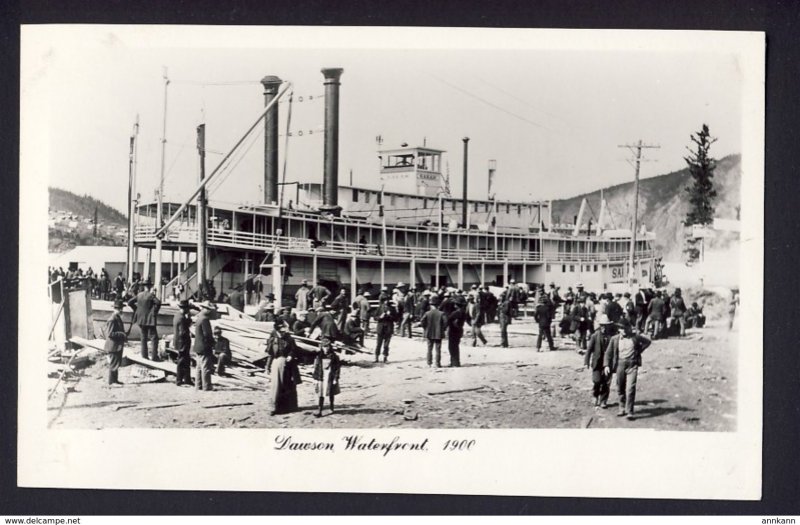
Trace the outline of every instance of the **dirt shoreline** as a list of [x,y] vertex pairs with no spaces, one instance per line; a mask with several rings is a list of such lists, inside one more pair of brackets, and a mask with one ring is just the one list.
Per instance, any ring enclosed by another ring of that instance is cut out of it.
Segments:
[[[721,322],[687,332],[687,337],[655,341],[643,356],[637,396],[637,419],[631,421],[617,417],[617,387],[613,386],[608,410],[595,410],[591,401],[591,376],[572,343],[557,338],[555,352],[536,352],[533,323],[523,320],[510,326],[510,349],[491,345],[499,341],[497,324],[484,327],[490,346],[470,347],[467,339],[462,341],[462,368],[450,368],[445,341],[441,369],[427,367],[424,340],[393,337],[388,364],[373,363],[370,355],[343,356],[347,363],[341,374],[342,393],[336,399],[336,414],[330,415],[327,405],[322,419],[313,417],[317,401],[313,383],[308,379],[298,387],[299,412],[269,417],[267,409],[267,381],[260,390],[219,386],[212,392],[203,392],[187,387],[176,387],[173,375],[160,382],[106,387],[104,361],[87,369],[82,377],[67,384],[69,392],[57,391],[48,402],[47,421],[52,429],[159,428],[639,428],[694,431],[732,431],[736,429],[737,331],[728,332]],[[367,340],[368,349],[374,348],[375,340]]]

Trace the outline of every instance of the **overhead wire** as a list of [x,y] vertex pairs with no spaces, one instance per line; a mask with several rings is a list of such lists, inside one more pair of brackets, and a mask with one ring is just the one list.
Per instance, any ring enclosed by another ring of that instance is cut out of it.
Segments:
[[515,113],[468,91],[437,76],[431,73],[428,74],[436,80],[446,85],[459,92],[477,100],[499,111],[536,127],[550,131],[555,131],[546,126]]

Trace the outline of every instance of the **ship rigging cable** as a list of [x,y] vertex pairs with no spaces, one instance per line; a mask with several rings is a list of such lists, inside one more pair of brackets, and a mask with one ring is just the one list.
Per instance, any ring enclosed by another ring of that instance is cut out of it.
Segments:
[[281,191],[279,199],[279,209],[278,207],[279,218],[281,217],[284,204],[284,193],[286,181],[288,157],[289,139],[291,135],[289,133],[291,122],[294,92],[293,91],[289,93],[287,119],[286,129],[287,131],[285,139],[284,154],[284,158],[282,178]]
[[547,130],[552,132],[553,130],[543,125],[517,114],[483,98],[430,73],[428,74],[436,80],[452,88],[493,108],[510,116],[539,128]]

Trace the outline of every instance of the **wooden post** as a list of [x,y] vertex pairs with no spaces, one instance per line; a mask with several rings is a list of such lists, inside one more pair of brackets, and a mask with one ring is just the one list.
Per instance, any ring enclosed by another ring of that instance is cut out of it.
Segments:
[[385,285],[385,257],[381,257],[380,270],[380,274],[381,290]]
[[503,263],[503,286],[507,286],[508,285],[509,275],[509,268],[508,261],[506,258]]
[[439,279],[440,267],[440,263],[438,259],[437,259],[435,263],[435,275],[434,280],[436,288],[438,289],[440,284]]
[[351,303],[355,298],[357,294],[357,257],[354,252],[351,259],[351,264],[350,277],[351,275],[350,299]]
[[485,263],[483,262],[481,262],[481,284],[484,285],[485,285]]
[[282,306],[282,267],[279,248],[275,248],[273,257],[272,270],[273,292],[275,296],[274,307],[274,312],[278,313]]
[[312,256],[312,286],[317,284],[317,255],[316,250],[315,250]]
[[412,256],[410,263],[409,278],[409,289],[412,290],[416,288],[415,262],[415,260]]
[[463,261],[459,259],[458,264],[458,275],[457,280],[458,278],[457,288],[461,289],[462,291],[464,288],[464,284],[463,265]]

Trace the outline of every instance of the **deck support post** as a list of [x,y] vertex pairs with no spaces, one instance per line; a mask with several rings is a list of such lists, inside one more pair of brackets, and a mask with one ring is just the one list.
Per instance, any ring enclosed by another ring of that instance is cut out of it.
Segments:
[[351,262],[350,275],[351,279],[350,294],[350,299],[351,305],[357,294],[357,257],[355,253],[352,255]]
[[503,263],[503,287],[508,286],[509,282],[509,264],[507,258]]
[[457,280],[458,278],[457,288],[461,289],[462,291],[464,288],[464,283],[463,264],[463,260],[459,260],[458,263]]
[[381,291],[385,285],[385,257],[381,257],[380,270],[380,275]]
[[480,276],[481,278],[481,285],[485,285],[485,263],[483,262],[481,262],[480,270],[481,274]]
[[317,255],[316,251],[314,251],[312,257],[312,282],[314,287],[317,283],[318,281],[317,272]]
[[409,274],[409,290],[414,290],[416,287],[415,263],[415,260],[412,256],[410,263]]
[[439,280],[440,268],[440,263],[438,259],[437,259],[435,263],[435,274],[434,278],[435,288],[438,289],[440,284]]

